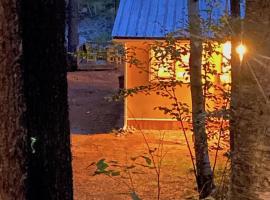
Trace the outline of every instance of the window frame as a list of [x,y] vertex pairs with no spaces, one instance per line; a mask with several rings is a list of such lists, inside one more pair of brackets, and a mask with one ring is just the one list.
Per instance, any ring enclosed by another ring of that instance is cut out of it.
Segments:
[[[186,60],[186,63],[183,64],[186,66],[181,66],[177,65],[177,62],[181,62],[174,59],[168,58],[167,59],[171,61],[173,69],[173,72],[168,71],[167,73],[171,73],[167,76],[169,77],[159,77],[158,72],[159,74],[158,67],[159,69],[161,64],[162,66],[162,62],[167,62],[167,60],[164,60],[166,61],[156,59],[155,56],[154,48],[165,48],[164,46],[160,45],[150,45],[149,52],[149,60],[150,60],[148,68],[149,70],[149,78],[148,78],[150,82],[160,82],[160,81],[164,82],[168,81],[167,82],[171,80],[171,78],[175,77],[175,79],[173,80],[180,81],[184,84],[190,83],[190,76],[188,71],[184,71],[187,70],[184,68],[188,68],[189,64],[189,53],[185,55],[183,53],[183,56],[182,61]],[[187,41],[179,41],[181,42],[176,42],[176,50],[178,46],[178,49],[180,49],[182,44],[184,47],[185,45],[189,45],[189,42]],[[178,79],[177,76],[177,68],[178,66],[179,70],[183,69],[184,73],[184,75]],[[165,57],[162,59],[166,59],[166,57]],[[159,61],[160,63],[160,64],[158,63]]]

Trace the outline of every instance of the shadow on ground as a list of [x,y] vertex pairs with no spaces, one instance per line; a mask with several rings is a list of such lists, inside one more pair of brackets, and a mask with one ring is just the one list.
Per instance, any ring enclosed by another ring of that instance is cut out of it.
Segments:
[[114,129],[122,127],[123,119],[123,102],[110,102],[105,98],[117,93],[119,86],[118,77],[121,73],[117,70],[108,70],[106,71],[84,71],[72,72],[68,73],[68,84],[69,106],[70,124],[72,133],[83,134],[102,133],[106,133],[110,132]]

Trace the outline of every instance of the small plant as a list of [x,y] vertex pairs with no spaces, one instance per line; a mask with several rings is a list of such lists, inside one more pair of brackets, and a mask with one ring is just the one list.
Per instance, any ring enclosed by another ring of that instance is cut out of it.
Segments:
[[[163,146],[164,138],[164,133],[160,135],[159,144],[155,147],[150,147],[149,143],[144,132],[141,129],[140,132],[144,139],[145,143],[147,147],[147,152],[137,156],[133,156],[126,159],[126,163],[122,164],[117,161],[106,161],[106,159],[101,159],[97,162],[93,162],[90,166],[94,166],[96,167],[94,175],[104,175],[114,180],[115,181],[119,182],[127,187],[129,191],[129,194],[133,200],[141,200],[140,195],[137,193],[135,185],[133,176],[137,174],[141,174],[145,172],[140,168],[154,170],[156,178],[157,188],[157,200],[161,200],[161,175],[162,163],[166,155],[166,152],[164,152],[164,144]],[[117,179],[118,176],[121,179]]]

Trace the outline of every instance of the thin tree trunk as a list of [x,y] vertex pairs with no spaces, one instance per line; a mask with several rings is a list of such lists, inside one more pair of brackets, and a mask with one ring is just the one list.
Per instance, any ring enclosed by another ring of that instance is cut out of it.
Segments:
[[202,76],[201,72],[202,70],[201,63],[202,65],[202,40],[199,38],[201,34],[200,26],[199,7],[199,1],[193,0],[189,0],[188,8],[189,8],[190,37],[190,61],[189,59],[190,70],[192,105],[192,117],[193,129],[195,137],[195,154],[196,158],[197,180],[198,190],[200,194],[200,198],[207,197],[211,192],[213,188],[213,175],[210,164],[208,152],[208,148],[207,137],[205,127],[205,103],[203,91]]
[[27,142],[26,137],[26,130],[23,116],[24,116],[25,107],[23,91],[23,76],[22,78],[23,70],[20,63],[21,53],[21,40],[19,22],[20,2],[13,0],[0,0],[0,122],[0,200],[22,200],[26,199],[26,184],[27,170],[26,166],[27,160],[27,153],[26,146]]
[[239,56],[236,51],[237,46],[240,44],[241,38],[241,31],[240,10],[240,0],[231,0],[231,13],[232,21],[231,21],[233,33],[232,38],[231,45],[232,43],[231,68],[231,73],[232,83],[233,83],[231,87],[231,100],[230,104],[231,116],[232,116],[230,122],[230,146],[231,154],[233,154],[234,146],[234,132],[235,128],[234,128],[236,121],[234,121],[235,117],[234,116],[237,103],[238,95],[238,89],[239,85],[238,80],[239,82],[240,66],[240,61]]
[[237,122],[234,131],[234,153],[232,157],[232,170],[231,193],[231,200],[270,200],[270,171],[269,167],[270,163],[270,108],[269,97],[270,91],[269,87],[270,83],[270,78],[269,61],[259,57],[260,62],[265,63],[265,67],[255,61],[255,55],[257,60],[258,58],[255,54],[269,56],[270,48],[269,50],[270,42],[269,34],[270,16],[270,4],[269,0],[257,1],[246,0],[247,6],[245,24],[245,38],[249,51],[249,55],[244,61],[243,66],[239,75],[239,91],[235,117],[234,121]]

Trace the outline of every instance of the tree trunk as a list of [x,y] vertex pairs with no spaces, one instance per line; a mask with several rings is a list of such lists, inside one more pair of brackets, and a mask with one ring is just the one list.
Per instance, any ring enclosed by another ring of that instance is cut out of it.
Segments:
[[72,52],[72,53],[76,52],[79,40],[78,35],[78,5],[77,0],[69,0],[68,7],[68,52]]
[[239,83],[238,83],[240,71],[240,61],[239,56],[236,51],[236,49],[239,44],[241,40],[241,29],[240,8],[240,0],[231,0],[231,15],[232,19],[231,21],[233,33],[232,38],[231,45],[232,43],[231,68],[231,73],[232,83],[233,83],[231,87],[231,99],[230,103],[231,117],[232,115],[230,122],[230,147],[231,153],[233,153],[234,147],[234,135],[235,125],[236,121],[234,121],[235,117],[234,116],[238,98],[238,88]]
[[47,200],[51,199],[68,200],[72,199],[72,180],[69,121],[68,116],[67,89],[66,66],[66,57],[64,43],[65,39],[64,35],[65,29],[65,0],[28,0],[23,2],[22,12],[23,36],[23,48],[25,92],[27,111],[26,110],[27,120],[28,137],[32,142],[29,166],[29,174],[28,181],[30,186],[29,191],[28,200]]
[[68,65],[68,69],[74,71],[75,69],[76,71],[78,67],[77,64],[77,60],[75,55],[73,54],[76,53],[79,42],[78,29],[78,4],[77,0],[69,0],[68,7],[68,21],[67,19],[68,25]]
[[232,167],[231,200],[266,200],[270,199],[270,115],[270,108],[269,97],[270,91],[269,87],[270,83],[269,74],[270,76],[269,61],[259,58],[260,62],[266,64],[263,66],[256,61],[259,54],[269,56],[270,37],[266,35],[269,34],[270,14],[270,3],[268,0],[260,1],[246,1],[247,5],[245,24],[245,39],[250,53],[244,62],[239,75],[239,90],[235,118],[236,124],[234,131],[234,152],[232,158]]
[[72,200],[72,177],[70,143],[67,98],[66,57],[64,44],[65,16],[65,5],[64,0],[27,0],[23,1],[7,0],[0,0],[0,111],[0,118],[1,122],[0,129],[0,196],[1,200]]
[[202,69],[201,65],[202,63],[202,40],[197,38],[200,38],[201,32],[200,28],[199,5],[199,1],[193,0],[189,0],[188,8],[189,8],[190,37],[190,57],[189,61],[190,69],[191,93],[192,99],[192,119],[193,129],[195,137],[195,152],[196,160],[197,180],[198,190],[200,194],[200,198],[204,198],[208,196],[211,192],[214,186],[213,183],[213,175],[209,159],[207,137],[205,127],[205,101],[203,92],[202,75],[201,73]]
[[26,166],[27,160],[27,153],[26,146],[27,142],[26,137],[26,129],[23,116],[24,116],[25,105],[23,91],[23,76],[22,78],[23,70],[20,63],[21,49],[20,50],[21,43],[21,37],[19,33],[19,28],[18,14],[20,10],[20,4],[13,0],[0,0],[0,122],[0,199],[5,200],[26,199],[26,184],[27,170]]

